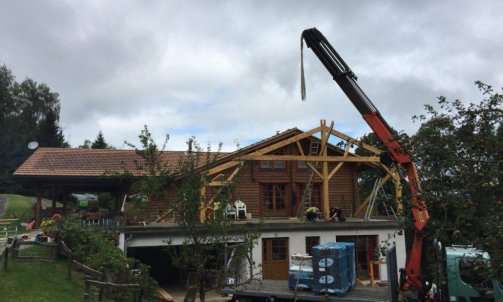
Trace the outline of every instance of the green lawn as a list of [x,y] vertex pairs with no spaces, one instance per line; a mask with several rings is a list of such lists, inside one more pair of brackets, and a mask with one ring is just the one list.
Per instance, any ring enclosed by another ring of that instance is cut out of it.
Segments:
[[[3,261],[0,270],[0,301],[11,302],[24,301],[28,302],[33,301],[41,302],[48,301],[82,301],[83,297],[84,282],[77,274],[73,275],[71,280],[67,280],[67,264],[66,260],[61,260],[56,262],[38,261],[31,261],[9,258],[7,273],[3,271]],[[48,254],[41,246],[27,248],[21,254]]]
[[6,210],[5,214],[3,218],[10,218],[14,215],[21,220],[19,222],[28,222],[30,218],[32,218],[34,214],[33,209],[33,204],[35,203],[35,199],[32,197],[28,197],[19,195],[5,194],[1,194],[2,197],[6,198],[7,202]]
[[[35,197],[17,195],[9,194],[0,194],[0,196],[4,197],[7,201],[5,216],[0,218],[10,218],[14,215],[18,218],[20,222],[29,222],[30,219],[34,217],[34,209],[33,207],[36,201]],[[52,201],[47,199],[42,199],[42,209],[49,208],[52,206]],[[58,207],[62,207],[61,203],[57,201],[56,206]]]

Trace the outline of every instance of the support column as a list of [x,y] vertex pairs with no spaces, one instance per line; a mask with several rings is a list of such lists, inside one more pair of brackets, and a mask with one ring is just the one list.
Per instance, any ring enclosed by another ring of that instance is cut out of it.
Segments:
[[[323,161],[322,168],[322,178],[323,184],[322,182],[323,202],[323,216],[325,221],[328,221],[330,217],[329,214],[330,211],[329,206],[329,184],[328,165],[328,161]],[[328,138],[327,136],[328,134],[326,130],[326,122],[324,119],[322,122],[322,128],[320,133],[322,142],[326,141]],[[328,154],[326,146],[322,151],[322,155],[326,158],[327,154]]]
[[41,201],[41,194],[39,190],[37,193],[35,207],[35,218],[37,227],[40,226],[41,222],[41,212],[42,208]]
[[52,214],[54,214],[56,209],[56,191],[55,187],[52,187]]

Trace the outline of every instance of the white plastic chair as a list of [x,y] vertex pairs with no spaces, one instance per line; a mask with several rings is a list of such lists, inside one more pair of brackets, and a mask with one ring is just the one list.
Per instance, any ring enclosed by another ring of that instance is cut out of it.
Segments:
[[230,204],[228,204],[226,208],[226,209],[225,213],[226,217],[233,216],[234,219],[238,219],[238,217],[237,212],[235,207]]
[[[236,200],[234,203],[234,204],[236,211],[236,219],[241,219],[239,218],[242,217],[245,219],[246,219],[246,212],[247,214],[246,204],[240,200]],[[244,214],[241,217],[241,212]]]

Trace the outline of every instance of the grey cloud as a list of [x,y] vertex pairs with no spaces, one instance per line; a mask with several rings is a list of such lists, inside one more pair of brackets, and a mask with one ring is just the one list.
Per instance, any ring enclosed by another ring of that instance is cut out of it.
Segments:
[[103,130],[106,140],[120,148],[124,139],[135,140],[143,124],[148,124],[160,140],[165,133],[175,133],[171,141],[174,147],[184,148],[185,136],[198,135],[203,141],[222,142],[227,146],[233,146],[235,138],[243,143],[263,138],[280,130],[297,127],[307,130],[317,125],[320,118],[336,121],[336,125],[358,135],[369,130],[311,51],[304,49],[309,101],[301,103],[299,94],[300,34],[304,28],[318,27],[360,77],[360,83],[394,128],[412,132],[418,127],[410,122],[411,115],[421,112],[423,103],[432,103],[438,95],[470,100],[479,96],[471,83],[479,79],[501,87],[503,63],[500,54],[503,42],[499,13],[503,7],[499,1],[445,1],[440,3],[435,1],[410,2],[287,1],[147,1],[74,2],[46,1],[1,2],[0,9],[7,14],[0,22],[0,62],[7,64],[20,79],[29,76],[59,92],[62,103],[62,124],[74,147],[87,139],[94,139],[99,130]]

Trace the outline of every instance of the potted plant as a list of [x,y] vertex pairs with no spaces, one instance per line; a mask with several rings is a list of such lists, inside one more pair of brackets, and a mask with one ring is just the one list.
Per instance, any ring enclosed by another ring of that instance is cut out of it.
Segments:
[[59,221],[61,220],[61,216],[59,214],[55,214],[49,219],[44,219],[41,224],[40,226],[44,234],[48,237],[50,241],[55,240],[59,237]]

